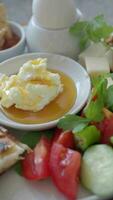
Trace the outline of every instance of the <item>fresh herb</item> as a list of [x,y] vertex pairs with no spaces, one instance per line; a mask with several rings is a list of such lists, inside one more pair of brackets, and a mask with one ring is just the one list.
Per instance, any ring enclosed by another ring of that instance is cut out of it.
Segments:
[[86,108],[84,112],[86,117],[87,118],[91,120],[92,121],[98,122],[102,121],[103,117],[104,119],[104,114],[102,110],[104,107],[103,100],[102,99],[98,99],[98,97],[96,101],[91,101],[87,107]]
[[105,74],[107,75],[103,75],[93,78],[92,81],[92,87],[93,87],[91,96],[90,100],[87,105],[85,109],[84,108],[84,113],[86,117],[92,121],[99,122],[104,118],[103,108],[107,106],[107,105],[106,101],[107,103],[108,93],[108,89],[107,87],[108,83],[107,78],[110,77],[110,74]]
[[108,87],[107,92],[106,104],[107,108],[111,110],[112,112],[113,110],[113,85],[112,85]]
[[77,132],[81,131],[86,127],[88,126],[91,121],[95,122],[99,122],[103,120],[104,116],[105,116],[103,111],[105,107],[106,108],[111,108],[109,109],[113,110],[113,86],[110,86],[108,89],[108,80],[107,78],[111,77],[113,80],[113,74],[106,74],[99,76],[92,79],[92,91],[90,99],[85,108],[83,111],[85,117],[81,117],[76,115],[68,115],[61,119],[58,124],[58,127],[63,129],[64,130],[71,130],[75,132]]
[[22,169],[21,162],[19,160],[13,167],[14,171],[21,176],[22,174]]
[[53,135],[54,131],[54,129],[51,130],[43,131],[38,132],[40,131],[26,133],[23,137],[22,136],[21,142],[28,145],[29,147],[33,149],[39,141],[42,135],[44,135],[48,138],[51,139]]
[[93,19],[90,21],[79,21],[74,24],[70,29],[70,33],[71,33],[76,36],[79,37],[80,41],[80,46],[81,50],[85,49],[87,47],[88,43],[92,42],[91,41],[95,42],[99,42],[103,40],[103,41],[110,36],[110,35],[113,31],[113,26],[109,25],[106,23],[103,15],[98,15],[100,16],[97,16]]
[[59,121],[57,126],[60,128],[62,128],[64,130],[72,130],[77,132],[83,130],[90,122],[90,120],[86,118],[81,117],[76,115],[67,115]]
[[100,97],[101,101],[102,99],[104,104],[106,98],[107,92],[107,85],[108,83],[107,78],[111,75],[109,74],[104,74],[106,75],[101,75],[94,78],[92,78],[92,88],[93,88],[92,92],[92,96],[98,95],[96,96]]

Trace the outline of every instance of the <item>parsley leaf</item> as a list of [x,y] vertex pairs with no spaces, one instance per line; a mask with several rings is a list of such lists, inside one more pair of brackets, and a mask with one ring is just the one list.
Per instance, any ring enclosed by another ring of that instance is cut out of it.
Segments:
[[20,161],[19,161],[13,166],[13,170],[18,174],[21,176],[22,174],[22,166]]
[[76,36],[79,37],[80,41],[80,46],[81,50],[85,49],[89,42],[91,41],[95,42],[99,42],[103,39],[105,39],[110,36],[110,35],[113,31],[113,26],[111,26],[106,23],[103,15],[98,15],[100,16],[97,16],[93,19],[90,21],[79,21],[74,24],[70,29],[70,33],[71,33]]
[[109,74],[104,75],[98,76],[92,79],[92,85],[93,89],[92,96],[93,96],[97,95],[99,99],[100,98],[103,102],[103,104],[106,100],[107,92],[107,83],[108,85],[107,77],[109,77]]
[[109,88],[107,89],[107,93],[106,104],[107,108],[111,110],[112,112],[113,110],[113,85],[109,86]]
[[104,108],[103,100],[99,98],[100,99],[98,99],[95,101],[91,101],[84,111],[86,117],[92,121],[98,122],[102,120],[104,118],[104,114],[102,109]]
[[77,132],[82,130],[89,124],[90,120],[76,115],[66,115],[64,118],[60,119],[60,120],[57,125],[58,127],[63,129],[64,130],[71,130]]
[[22,136],[21,142],[28,145],[29,147],[33,149],[39,141],[42,135],[44,135],[48,138],[51,139],[53,135],[54,131],[54,129],[51,130],[43,131],[38,132],[40,131],[26,133],[23,137]]
[[93,121],[97,122],[101,121],[104,117],[103,108],[104,108],[106,104],[107,94],[107,84],[108,82],[106,77],[110,76],[108,74],[106,75],[99,76],[97,77],[92,79],[92,82],[93,88],[90,100],[87,105],[85,109],[84,108],[84,113],[87,118]]

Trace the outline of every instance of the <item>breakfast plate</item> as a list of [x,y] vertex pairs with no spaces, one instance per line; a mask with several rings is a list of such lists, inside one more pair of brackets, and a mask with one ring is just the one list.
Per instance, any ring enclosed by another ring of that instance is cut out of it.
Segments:
[[[51,54],[43,53],[34,53],[30,54],[27,54],[10,59],[0,64],[0,72],[9,75],[17,73],[18,70],[22,64],[31,59],[33,59],[38,57],[45,58],[45,56],[48,60],[48,64],[50,69],[53,68],[61,71],[69,75],[73,80],[76,85],[77,91],[77,98],[75,103],[71,110],[70,109],[69,113],[77,113],[83,107],[87,100],[88,99],[91,87],[90,79],[87,73],[84,68],[81,67],[78,63],[71,59],[63,56]],[[0,191],[1,199],[8,200],[26,200],[24,199],[31,200],[39,199],[42,200],[55,200],[59,199],[61,200],[65,200],[65,198],[55,187],[50,179],[43,181],[37,182],[39,181],[33,181],[35,182],[25,180],[24,178],[20,176],[13,170],[9,170],[9,171],[2,175],[0,179],[0,186],[1,184]],[[40,125],[32,124],[34,125],[27,124],[23,124],[17,123],[9,119],[1,112],[0,115],[0,124],[8,126],[12,128],[14,128],[23,130],[24,131],[10,130],[15,134],[20,137],[27,132],[24,130],[39,130],[49,128],[55,126],[58,120],[56,120],[52,122]],[[77,200],[99,200],[99,198],[86,190],[81,186],[80,187],[79,192]]]
[[[81,67],[78,63],[71,59],[63,56],[53,54],[45,53],[32,53],[30,54],[25,54],[5,61],[0,64],[0,72],[5,74],[7,75],[16,74],[21,66],[27,61],[30,60],[38,58],[47,58],[48,62],[49,69],[56,70],[58,70],[66,74],[73,80],[77,90],[77,96],[74,104],[70,110],[69,110],[68,114],[72,114],[76,113],[81,110],[81,109],[85,104],[88,98],[90,93],[91,85],[89,76],[83,67]],[[51,128],[55,126],[57,124],[58,120],[58,119],[44,123],[40,124],[25,124],[17,122],[14,121],[5,116],[5,115],[1,110],[0,115],[0,124],[10,127],[23,130],[41,130]]]
[[[64,200],[67,199],[56,189],[51,180],[37,181],[32,182],[28,181],[16,174],[16,172],[12,171],[10,171],[6,173],[0,178],[0,193],[1,199],[6,200],[23,200],[27,199],[28,200],[37,200],[35,199],[42,200]],[[92,194],[81,187],[80,188],[77,200],[99,200],[99,198],[97,196],[93,195]]]

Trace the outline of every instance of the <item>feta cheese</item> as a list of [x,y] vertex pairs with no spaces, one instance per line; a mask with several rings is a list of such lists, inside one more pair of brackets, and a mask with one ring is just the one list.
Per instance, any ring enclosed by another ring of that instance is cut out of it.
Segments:
[[113,85],[113,81],[111,77],[108,77],[107,80],[107,88],[112,85]]
[[111,72],[110,71],[108,60],[104,57],[86,57],[85,60],[86,66],[87,72],[88,70],[89,75],[93,76],[102,74],[107,73]]
[[107,50],[107,48],[101,43],[93,43],[79,55],[79,63],[83,66],[85,67],[86,66],[85,59],[87,57],[91,57],[89,56],[94,57],[100,57],[104,56]]
[[0,81],[0,92],[1,102],[0,102],[2,106],[8,108],[14,105],[15,105],[15,107],[23,110],[34,111],[34,112],[38,111],[42,109],[59,95],[63,90],[63,86],[60,79],[60,75],[56,73],[53,73],[47,70],[47,59],[40,59],[42,58],[34,60],[29,61],[23,65],[20,69],[19,73],[17,75],[13,75],[9,77],[5,77],[5,75],[2,75]]

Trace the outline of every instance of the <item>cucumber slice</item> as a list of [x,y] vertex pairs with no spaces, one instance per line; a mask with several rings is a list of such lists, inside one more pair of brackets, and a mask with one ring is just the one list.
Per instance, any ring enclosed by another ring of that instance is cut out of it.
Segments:
[[97,195],[101,197],[107,197],[113,195],[113,148],[107,145],[95,145],[91,147],[84,153],[82,162],[81,173],[81,181],[84,186],[92,192]]

